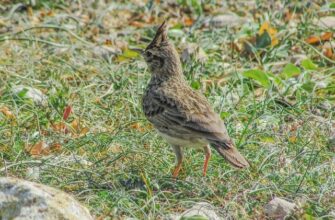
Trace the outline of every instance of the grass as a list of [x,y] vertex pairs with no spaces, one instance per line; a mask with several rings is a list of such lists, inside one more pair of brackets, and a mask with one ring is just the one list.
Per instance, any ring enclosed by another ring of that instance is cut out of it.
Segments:
[[[259,8],[260,18],[251,25],[245,25],[239,30],[231,28],[206,29],[196,28],[190,32],[185,28],[182,36],[171,34],[172,41],[178,45],[183,41],[197,43],[206,52],[208,59],[202,63],[194,56],[184,64],[185,75],[191,84],[202,91],[225,120],[229,132],[240,150],[252,164],[250,169],[240,171],[231,167],[215,152],[212,158],[206,178],[202,176],[203,153],[190,149],[186,151],[186,158],[180,177],[176,181],[171,178],[171,170],[174,165],[174,154],[166,142],[160,138],[143,116],[140,101],[150,75],[142,59],[134,57],[128,58],[115,55],[119,49],[116,45],[125,42],[131,46],[144,46],[153,35],[152,26],[140,28],[124,26],[112,29],[120,35],[106,29],[100,30],[100,35],[93,35],[99,21],[108,27],[104,19],[116,19],[116,12],[97,7],[94,13],[104,12],[106,16],[83,24],[80,16],[70,19],[62,19],[56,16],[67,12],[63,6],[58,9],[52,6],[54,15],[42,17],[39,13],[48,11],[47,2],[34,10],[31,16],[28,11],[15,12],[11,19],[2,19],[13,30],[0,35],[0,108],[7,107],[14,115],[13,119],[0,112],[0,175],[31,179],[29,172],[35,167],[40,174],[34,181],[59,188],[73,195],[90,209],[92,214],[106,218],[127,216],[142,219],[153,219],[162,218],[170,213],[181,212],[199,201],[207,201],[214,205],[221,216],[236,219],[265,219],[264,207],[274,196],[298,203],[298,210],[292,218],[318,218],[331,219],[330,212],[334,210],[335,197],[334,150],[328,143],[334,122],[335,72],[333,61],[329,60],[314,46],[304,43],[304,39],[311,35],[321,34],[323,30],[316,28],[311,21],[322,14],[315,9],[308,10],[303,3],[293,3],[289,6],[305,17],[292,34],[287,23],[280,22],[284,12],[273,10],[266,12]],[[288,58],[297,54],[292,47],[297,47],[320,68],[308,71],[300,66],[301,75],[284,80],[285,86],[280,89],[273,84],[268,89],[241,75],[245,70],[260,69],[278,74],[275,67],[280,62],[289,63]],[[281,35],[279,46],[264,49],[258,60],[243,56],[229,47],[231,40],[245,37],[246,33],[257,34],[259,24],[268,19],[274,22]],[[16,85],[24,85],[39,89],[49,98],[47,104],[42,106],[14,94],[11,89]],[[24,149],[42,140],[48,144],[59,143],[62,150],[46,155],[33,156]],[[88,133],[73,132],[63,133],[52,126],[62,122],[71,128],[73,120],[78,120],[81,126],[89,129]],[[106,46],[117,51],[107,52],[97,47],[105,36],[112,36],[116,40]],[[139,6],[126,3],[115,3],[117,7],[145,11],[147,6]],[[63,120],[63,111],[66,105],[72,106],[73,112],[67,120]],[[154,5],[150,10],[159,10],[164,6]],[[310,82],[314,82],[307,90],[303,86]],[[83,14],[87,14],[89,7],[83,7]],[[28,29],[34,25],[41,28]],[[37,22],[34,17],[41,18]]]

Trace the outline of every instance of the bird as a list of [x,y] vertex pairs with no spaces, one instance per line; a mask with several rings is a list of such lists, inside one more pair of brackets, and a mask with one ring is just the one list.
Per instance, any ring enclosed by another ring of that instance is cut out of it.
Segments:
[[181,169],[184,158],[183,153],[184,148],[191,147],[204,150],[205,156],[202,175],[206,176],[209,161],[211,157],[211,148],[213,148],[233,166],[239,168],[245,168],[249,166],[249,162],[239,153],[233,141],[229,136],[223,120],[220,117],[213,109],[205,97],[200,93],[192,89],[187,82],[184,76],[179,55],[175,47],[168,39],[168,30],[166,20],[158,28],[152,41],[141,53],[146,63],[151,74],[151,78],[144,92],[142,99],[142,109],[146,118],[163,138],[171,145],[176,157],[176,164],[172,174],[173,178],[177,178]]

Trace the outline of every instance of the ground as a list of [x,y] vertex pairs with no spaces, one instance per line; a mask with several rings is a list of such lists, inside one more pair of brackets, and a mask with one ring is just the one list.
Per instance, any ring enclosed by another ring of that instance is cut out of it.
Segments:
[[[265,219],[264,206],[274,197],[281,197],[298,205],[293,218],[313,219],[318,218],[331,219],[335,201],[335,156],[334,107],[335,91],[334,22],[334,5],[325,1],[302,2],[298,1],[271,1],[272,3],[251,2],[205,3],[201,4],[196,1],[134,1],[37,1],[4,1],[0,8],[0,175],[17,177],[38,182],[64,190],[86,205],[98,219],[132,217],[140,219],[160,219],[169,214],[183,211],[199,201],[205,201],[214,205],[221,216],[237,219]],[[141,98],[150,76],[143,59],[131,48],[144,48],[153,36],[156,28],[165,18],[169,22],[169,38],[176,46],[182,57],[184,72],[191,86],[204,94],[224,120],[238,148],[251,164],[250,169],[236,170],[214,151],[206,177],[202,177],[203,152],[189,149],[179,177],[175,181],[171,175],[175,158],[173,151],[146,120],[141,109]]]

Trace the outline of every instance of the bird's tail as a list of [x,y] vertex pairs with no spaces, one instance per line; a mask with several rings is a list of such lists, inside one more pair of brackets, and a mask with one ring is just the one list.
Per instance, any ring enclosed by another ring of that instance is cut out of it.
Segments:
[[222,156],[229,162],[234,166],[238,168],[244,168],[249,167],[249,164],[247,160],[241,155],[232,142],[231,143],[221,142],[215,142],[211,144],[220,155]]

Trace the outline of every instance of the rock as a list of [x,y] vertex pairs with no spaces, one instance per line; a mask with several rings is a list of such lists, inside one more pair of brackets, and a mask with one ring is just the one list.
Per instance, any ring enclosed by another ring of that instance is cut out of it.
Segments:
[[240,17],[234,13],[226,13],[228,14],[224,14],[213,16],[215,17],[208,18],[204,20],[204,26],[208,27],[208,26],[216,28],[227,27],[234,27],[242,25],[248,21],[244,18]]
[[122,53],[121,49],[114,48],[105,46],[96,46],[92,48],[92,53],[94,58],[102,58],[108,61],[110,58],[111,57],[117,54],[118,54]]
[[88,210],[84,207],[71,196],[61,191],[44,185],[31,182],[14,178],[2,177],[0,180],[0,211],[2,220],[10,220],[8,219],[19,220],[31,219],[38,220],[53,220],[57,219],[68,220],[93,220],[93,219]]
[[40,90],[27,86],[21,85],[17,85],[12,88],[12,92],[16,95],[21,97],[24,98],[30,99],[36,104],[44,106],[47,104],[47,96],[43,94]]
[[182,51],[181,58],[182,62],[187,62],[191,61],[192,57],[194,57],[196,61],[203,63],[207,61],[207,55],[205,51],[200,47],[197,44],[193,43],[187,43]]
[[223,219],[215,212],[215,206],[214,208],[211,204],[204,202],[200,202],[196,204],[191,208],[185,211],[181,214],[173,214],[167,217],[166,219],[171,220],[219,220]]
[[191,56],[195,53],[197,48],[197,44],[193,43],[188,43],[184,46],[186,47],[182,50],[181,58],[182,62],[187,62],[191,61]]
[[324,16],[326,17],[322,17],[316,21],[314,23],[318,26],[325,29],[329,29],[330,27],[330,29],[335,28],[335,16]]
[[289,216],[296,206],[295,204],[287,201],[283,199],[277,197],[273,199],[266,205],[265,204],[264,210],[267,216],[271,218],[278,219],[278,220],[285,219],[286,216]]

